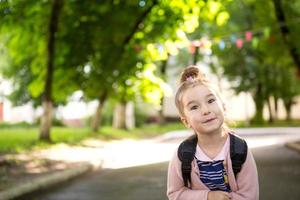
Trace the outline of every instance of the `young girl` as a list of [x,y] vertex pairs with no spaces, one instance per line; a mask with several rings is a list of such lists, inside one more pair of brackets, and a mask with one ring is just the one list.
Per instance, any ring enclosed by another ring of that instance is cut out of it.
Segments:
[[186,127],[193,129],[197,137],[197,143],[194,158],[191,164],[190,182],[190,187],[186,187],[182,175],[182,164],[176,152],[169,164],[168,175],[167,195],[170,200],[226,200],[230,199],[237,200],[259,200],[258,178],[256,164],[250,151],[248,150],[246,159],[243,164],[239,173],[235,176],[232,166],[232,160],[230,156],[230,139],[229,134],[233,134],[227,127],[224,121],[225,108],[219,95],[202,72],[195,66],[190,66],[185,69],[181,76],[181,84],[176,93],[175,102],[182,121]]

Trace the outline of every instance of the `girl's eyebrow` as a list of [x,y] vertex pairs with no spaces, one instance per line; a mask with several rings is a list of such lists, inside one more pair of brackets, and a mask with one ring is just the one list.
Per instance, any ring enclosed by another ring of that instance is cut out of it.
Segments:
[[215,95],[211,93],[207,95],[206,96],[206,97],[210,97],[211,96],[215,97]]
[[[193,103],[197,103],[197,101],[193,100],[191,101],[190,101],[185,105],[188,106]],[[211,97],[215,97],[215,95],[211,93],[205,96],[207,98],[213,96]]]
[[188,106],[193,103],[197,103],[197,102],[193,100],[189,102],[185,105]]

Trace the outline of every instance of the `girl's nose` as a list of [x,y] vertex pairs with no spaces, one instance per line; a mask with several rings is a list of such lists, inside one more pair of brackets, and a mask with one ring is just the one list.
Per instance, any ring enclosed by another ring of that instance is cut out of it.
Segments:
[[201,112],[202,110],[202,114],[205,115],[209,114],[210,112],[208,106],[203,106]]

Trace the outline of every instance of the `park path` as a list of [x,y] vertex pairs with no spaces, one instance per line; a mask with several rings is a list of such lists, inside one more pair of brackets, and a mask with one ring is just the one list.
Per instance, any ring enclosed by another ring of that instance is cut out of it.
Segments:
[[[159,156],[161,154],[163,158],[167,153],[170,159],[172,151],[163,152],[164,149],[174,149],[182,139],[182,132],[173,133],[174,137],[167,135],[162,138],[160,142],[156,141],[157,147],[153,141],[148,141],[143,145],[139,144],[141,148],[140,150],[135,149],[135,142],[131,142],[129,146],[116,145],[122,149],[114,154],[117,156],[105,164],[109,167],[109,162],[113,167],[117,162],[118,158],[123,158],[120,163],[123,163],[125,167],[115,167],[99,170],[43,193],[44,194],[36,194],[21,198],[31,200],[79,200],[83,199],[92,200],[113,200],[117,199],[128,200],[136,200],[140,199],[151,200],[162,200],[166,199],[166,185],[167,167],[168,163],[162,159],[158,159],[157,163],[151,164],[150,159],[144,158],[148,156],[146,152]],[[289,141],[300,139],[300,135],[295,132],[286,133],[282,132],[273,134],[269,133],[253,134],[256,136],[250,136],[245,133],[243,133],[253,153],[257,163],[259,173],[260,185],[260,199],[276,199],[295,200],[300,198],[300,154],[285,147],[284,144]],[[146,161],[146,165],[138,166],[126,166],[123,161],[126,157],[130,160],[139,159]]]

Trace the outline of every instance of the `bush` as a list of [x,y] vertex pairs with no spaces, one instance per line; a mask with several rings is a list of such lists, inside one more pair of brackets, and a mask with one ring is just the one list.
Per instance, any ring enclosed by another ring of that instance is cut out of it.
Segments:
[[0,128],[30,128],[35,127],[38,125],[34,123],[23,122],[13,123],[2,122],[1,124],[0,122]]
[[65,126],[62,121],[56,118],[55,117],[52,121],[52,126],[64,127]]

